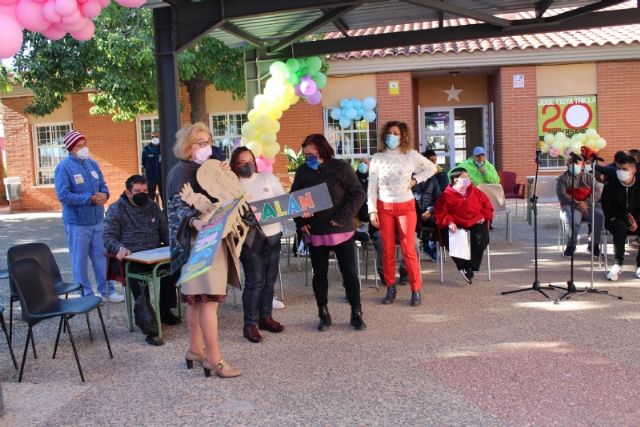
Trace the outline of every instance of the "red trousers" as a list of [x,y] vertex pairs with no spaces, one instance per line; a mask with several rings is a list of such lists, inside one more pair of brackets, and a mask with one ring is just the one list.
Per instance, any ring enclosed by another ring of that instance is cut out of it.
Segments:
[[422,287],[422,280],[419,262],[415,247],[415,234],[417,218],[415,203],[413,199],[406,202],[396,203],[377,202],[378,217],[382,244],[382,265],[384,277],[387,286],[395,285],[395,253],[396,231],[399,239],[400,246],[412,291],[419,291]]

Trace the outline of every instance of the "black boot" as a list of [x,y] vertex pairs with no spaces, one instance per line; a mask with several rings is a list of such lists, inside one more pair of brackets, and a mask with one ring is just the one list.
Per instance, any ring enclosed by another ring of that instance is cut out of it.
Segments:
[[396,297],[397,290],[395,285],[393,285],[387,287],[387,292],[385,297],[383,301],[383,304],[389,304],[393,303]]
[[418,306],[422,304],[421,294],[420,291],[412,291],[411,301],[410,302],[411,306]]
[[318,326],[318,330],[320,331],[324,331],[329,327],[332,325],[331,317],[327,307],[326,305],[324,306],[319,307],[319,314],[320,322]]
[[350,323],[353,328],[357,330],[362,330],[366,329],[366,325],[362,317],[363,314],[360,306],[356,307],[352,307],[351,318],[351,319]]

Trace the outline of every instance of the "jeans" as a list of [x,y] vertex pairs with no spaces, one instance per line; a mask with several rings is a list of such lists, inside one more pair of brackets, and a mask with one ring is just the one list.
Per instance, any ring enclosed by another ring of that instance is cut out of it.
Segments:
[[[623,264],[626,241],[628,235],[631,234],[637,234],[637,231],[633,233],[628,229],[628,225],[624,219],[615,219],[607,221],[605,225],[606,229],[610,231],[612,235],[614,248],[614,260],[615,264],[621,265]],[[640,248],[636,257],[636,266],[640,267]],[[638,218],[635,219],[638,223]]]
[[[480,266],[483,258],[484,252],[489,243],[489,234],[488,227],[486,223],[476,224],[468,229],[470,236],[470,245],[471,259],[467,260],[451,256],[458,270],[469,269],[473,271],[479,271]],[[449,247],[449,230],[446,228],[441,231],[442,242],[448,250]]]
[[402,255],[409,278],[410,286],[412,291],[420,291],[422,287],[422,281],[421,272],[415,246],[415,241],[417,218],[415,200],[412,199],[406,202],[396,203],[387,203],[378,201],[377,206],[382,244],[383,271],[386,285],[391,287],[395,282],[395,235],[398,234]]
[[[104,224],[100,223],[96,225],[86,226],[70,224],[65,223],[64,226],[67,237],[72,266],[73,278],[74,282],[82,284],[83,294],[85,296],[94,294],[88,275],[87,261],[91,259],[93,269],[97,285],[98,292],[104,296],[107,296],[106,266],[105,248],[103,242],[103,236]],[[109,283],[109,294],[114,292],[113,284]]]
[[[159,293],[160,297],[159,302],[160,313],[163,314],[169,313],[171,308],[176,307],[177,300],[176,293],[176,283],[180,275],[179,271],[171,275],[162,277],[160,280],[160,289]],[[133,295],[134,302],[144,290],[147,299],[149,299],[149,286],[137,279],[131,278],[129,282],[130,289]],[[129,272],[138,274],[143,273],[150,273],[151,269],[148,265],[132,262],[129,266]]]
[[[377,271],[382,283],[386,283],[384,276],[382,261],[383,256],[382,253],[382,244],[379,230],[373,233],[373,240],[374,246],[376,250]],[[400,253],[398,259],[399,266],[398,269],[399,278],[399,282],[408,282],[408,274],[402,257],[402,253]],[[396,235],[396,244],[398,243]]]
[[276,235],[267,237],[270,245],[270,252],[258,254],[253,253],[244,247],[241,253],[240,259],[243,269],[245,281],[245,285],[242,296],[244,315],[244,326],[250,326],[257,323],[257,314],[261,320],[271,317],[274,292],[274,286],[278,276],[281,243],[280,242],[281,232]]
[[[582,213],[576,209],[574,211],[574,230],[573,230],[575,239],[571,240],[571,228],[569,225],[571,222],[571,205],[565,205],[561,207],[560,215],[564,229],[563,232],[567,242],[567,246],[572,247],[576,247],[576,240],[579,233],[580,225],[582,223],[583,219],[588,222],[591,222],[591,209],[589,209],[589,213],[587,217],[583,218]],[[595,221],[593,222],[592,239],[592,243],[593,247],[599,247],[604,218],[602,210],[599,204],[596,204],[594,212],[595,216]]]
[[310,257],[313,270],[313,276],[312,283],[315,296],[318,307],[322,307],[328,305],[328,273],[330,250],[335,252],[339,268],[343,278],[343,285],[350,303],[352,307],[357,308],[361,307],[356,249],[355,240],[353,237],[348,240],[335,246],[317,246],[309,245]]

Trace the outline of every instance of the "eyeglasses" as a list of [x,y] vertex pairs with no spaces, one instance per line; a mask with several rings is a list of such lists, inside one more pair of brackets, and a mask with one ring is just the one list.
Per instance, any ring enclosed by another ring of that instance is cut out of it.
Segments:
[[196,145],[196,144],[200,146],[200,147],[204,147],[208,145],[212,145],[213,144],[213,140],[212,139],[204,140],[200,139],[196,141],[192,144]]
[[251,161],[247,162],[237,162],[237,164],[238,166],[251,165],[255,166],[256,165],[255,162]]

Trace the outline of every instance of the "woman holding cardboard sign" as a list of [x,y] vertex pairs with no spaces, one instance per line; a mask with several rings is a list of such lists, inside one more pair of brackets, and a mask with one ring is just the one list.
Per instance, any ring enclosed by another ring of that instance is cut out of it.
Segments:
[[355,228],[352,220],[364,201],[365,193],[352,168],[348,163],[334,158],[334,150],[323,135],[313,134],[306,137],[302,145],[305,163],[297,168],[291,192],[323,183],[327,184],[333,206],[328,209],[296,218],[297,227],[301,230],[308,242],[313,272],[313,288],[319,311],[320,322],[317,330],[324,331],[333,323],[328,310],[328,265],[330,251],[334,251],[343,277],[343,282],[351,307],[351,326],[358,331],[367,328],[362,318],[356,248],[354,237]]
[[[173,151],[176,157],[180,160],[170,171],[167,178],[168,211],[171,253],[171,272],[184,271],[189,257],[189,253],[198,232],[207,225],[203,215],[206,210],[213,211],[218,198],[204,189],[201,181],[197,180],[199,168],[211,157],[212,150],[210,133],[206,125],[200,122],[188,126],[178,131]],[[225,300],[227,283],[239,282],[233,258],[235,254],[228,246],[227,239],[223,239],[212,263],[212,268],[206,273],[184,282],[181,276],[181,301],[187,303],[187,318],[189,334],[189,348],[185,355],[187,366],[191,370],[194,361],[201,364],[206,376],[210,376],[212,370],[219,377],[234,377],[240,375],[239,371],[223,360],[218,341],[218,323],[217,314],[218,304]],[[228,163],[220,163],[220,167],[229,169]]]
[[[256,232],[257,237],[253,239],[254,245],[244,244],[240,257],[243,268],[245,280],[245,286],[242,294],[244,314],[243,336],[252,343],[260,343],[263,339],[258,329],[278,333],[284,331],[284,326],[273,319],[272,314],[274,291],[274,286],[277,279],[280,256],[282,229],[280,222],[259,226],[262,232]],[[238,147],[232,153],[230,162],[232,171],[238,176],[251,201],[266,199],[285,194],[283,187],[275,175],[267,172],[256,172],[256,160],[251,150],[245,147]]]

